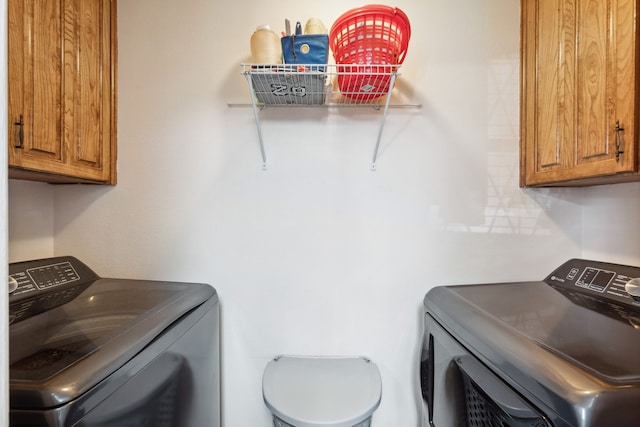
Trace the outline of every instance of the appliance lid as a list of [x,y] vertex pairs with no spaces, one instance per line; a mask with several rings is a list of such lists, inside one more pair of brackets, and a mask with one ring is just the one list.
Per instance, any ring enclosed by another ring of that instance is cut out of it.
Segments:
[[[500,339],[509,342],[494,342],[498,349],[504,348],[506,353],[524,339],[533,343],[546,351],[535,351],[535,357],[560,357],[584,369],[604,382],[619,383],[640,382],[640,330],[636,326],[640,312],[632,307],[614,306],[581,293],[567,293],[565,289],[553,287],[544,282],[524,282],[518,283],[455,286],[437,289],[425,301],[442,320],[445,325],[474,343],[479,340],[490,342]],[[476,340],[469,335],[478,334]],[[608,309],[599,308],[599,303]]]
[[350,427],[360,423],[370,417],[380,404],[382,388],[380,375],[376,364],[364,357],[342,357],[284,356],[280,355],[267,364],[263,377],[263,397],[268,408],[281,419],[301,427],[325,425],[339,427]]
[[434,288],[425,297],[426,308],[451,332],[465,336],[482,348],[487,341],[487,352],[518,344],[530,346],[533,342],[536,348],[524,353],[523,358],[561,358],[585,370],[602,382],[618,384],[640,383],[640,304],[625,291],[625,283],[635,277],[640,277],[640,268],[573,258],[550,273],[545,281],[453,286]]
[[[10,312],[20,320],[10,324],[10,408],[34,409],[51,408],[64,404],[83,394],[133,357],[182,316],[211,298],[217,299],[216,291],[210,286],[205,284],[98,278],[90,281],[73,280],[55,291],[47,288],[47,292],[31,292],[28,297],[21,296],[17,301],[10,300]],[[27,316],[19,314],[35,309],[36,314]]]

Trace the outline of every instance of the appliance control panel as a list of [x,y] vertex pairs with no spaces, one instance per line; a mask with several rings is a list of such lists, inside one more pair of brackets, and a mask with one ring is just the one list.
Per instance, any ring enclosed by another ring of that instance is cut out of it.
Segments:
[[30,268],[15,273],[9,276],[17,282],[17,287],[12,293],[12,295],[18,295],[39,290],[43,290],[74,282],[79,281],[80,277],[72,264],[68,261]]
[[13,263],[9,264],[9,305],[10,323],[27,318],[62,304],[74,298],[90,284],[100,277],[79,260],[73,257],[56,257],[45,259]]
[[579,259],[571,259],[559,267],[545,279],[545,282],[555,287],[573,290],[630,305],[640,307],[640,295],[636,295],[635,285],[640,277],[640,268],[636,267]]

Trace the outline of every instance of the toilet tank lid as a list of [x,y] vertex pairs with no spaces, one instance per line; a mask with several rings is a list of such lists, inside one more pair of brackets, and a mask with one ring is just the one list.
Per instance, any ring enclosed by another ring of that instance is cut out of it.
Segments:
[[380,374],[376,365],[368,358],[357,356],[278,356],[268,363],[263,376],[263,395],[265,403],[272,413],[284,421],[299,427],[351,427],[369,418],[378,407],[381,399],[382,388]]

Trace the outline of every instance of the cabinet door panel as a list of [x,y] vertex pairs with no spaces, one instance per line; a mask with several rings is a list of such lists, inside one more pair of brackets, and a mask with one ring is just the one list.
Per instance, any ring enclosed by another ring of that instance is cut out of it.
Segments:
[[581,1],[578,5],[578,17],[577,42],[578,48],[577,81],[578,110],[577,121],[578,141],[577,150],[578,154],[577,159],[578,164],[594,161],[599,157],[610,155],[609,148],[610,137],[608,124],[614,122],[612,107],[612,103],[608,101],[608,94],[613,93],[614,88],[611,84],[614,77],[612,64],[615,59],[611,57],[612,51],[609,36],[611,32],[609,11],[605,2],[597,0]]
[[614,14],[612,19],[613,23],[612,37],[615,42],[615,61],[611,72],[615,77],[611,80],[614,91],[612,98],[614,103],[613,117],[614,122],[610,129],[611,135],[610,139],[615,162],[615,122],[619,122],[624,129],[622,136],[624,155],[620,156],[617,165],[620,171],[630,171],[638,173],[638,136],[636,128],[640,114],[640,110],[638,106],[637,80],[638,60],[637,56],[638,50],[638,31],[636,18],[637,10],[637,1],[619,0],[613,2]]
[[540,19],[546,22],[545,31],[537,31],[535,40],[539,50],[546,53],[537,57],[537,80],[535,96],[535,107],[538,112],[536,120],[540,123],[545,123],[545,126],[537,126],[535,130],[536,138],[539,142],[536,152],[536,169],[543,169],[552,168],[561,164],[562,140],[561,122],[560,118],[564,107],[563,102],[565,98],[561,92],[562,87],[559,83],[563,69],[561,62],[561,46],[558,42],[561,36],[563,19],[555,3],[544,2],[538,3]]
[[[577,43],[579,47],[578,78],[578,107],[577,166],[584,169],[580,176],[592,176],[630,172],[637,172],[635,153],[634,104],[635,96],[635,24],[632,19],[635,14],[635,1],[623,0],[616,0],[608,2],[601,0],[589,0],[580,3]],[[619,136],[623,145],[619,149],[625,153],[616,157],[616,123],[620,123],[624,130]]]
[[61,84],[61,69],[62,63],[60,35],[62,30],[59,3],[46,1],[11,1],[9,19],[9,44],[11,52],[23,52],[22,57],[16,60],[9,61],[9,96],[10,118],[12,122],[13,145],[18,145],[18,129],[15,123],[23,116],[23,148],[10,150],[10,160],[29,162],[29,157],[42,158],[61,161],[63,156],[61,122],[62,101]]
[[522,185],[530,185],[544,178],[552,177],[557,180],[575,161],[575,106],[576,102],[575,85],[571,83],[575,78],[575,63],[576,59],[575,42],[575,0],[560,0],[556,2],[538,0],[523,2],[523,44],[522,139]]
[[[72,0],[65,3],[65,18],[68,27],[74,29],[65,35],[65,85],[73,90],[67,89],[67,107],[65,111],[65,135],[69,145],[71,163],[80,167],[101,168],[103,161],[102,145],[105,133],[104,126],[104,115],[109,113],[103,111],[103,71],[105,42],[103,34],[108,33],[108,28],[104,28],[102,20],[102,1]],[[106,78],[110,77],[106,69]]]

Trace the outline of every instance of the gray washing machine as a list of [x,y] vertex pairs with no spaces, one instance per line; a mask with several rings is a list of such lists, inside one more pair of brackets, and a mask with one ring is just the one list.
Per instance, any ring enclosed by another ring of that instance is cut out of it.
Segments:
[[49,427],[140,427],[144,426],[165,427],[220,427],[220,358],[219,305],[216,289],[206,284],[102,278],[75,257],[57,257],[9,264],[10,426]]
[[640,278],[640,268],[573,258],[557,268],[544,279],[536,281],[435,287],[425,295],[424,332],[420,366],[423,416],[422,425],[440,427],[466,426],[499,427],[599,427],[640,425]]

